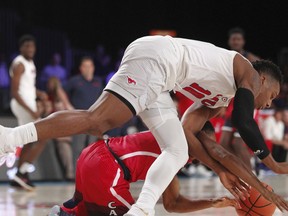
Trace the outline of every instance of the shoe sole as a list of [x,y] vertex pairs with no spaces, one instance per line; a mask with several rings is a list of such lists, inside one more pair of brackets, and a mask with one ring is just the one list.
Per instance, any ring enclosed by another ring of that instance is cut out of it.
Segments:
[[18,183],[21,187],[28,191],[34,191],[35,189],[35,188],[30,186],[27,184],[22,180],[20,179],[22,178],[20,178],[16,176],[15,176],[13,180]]

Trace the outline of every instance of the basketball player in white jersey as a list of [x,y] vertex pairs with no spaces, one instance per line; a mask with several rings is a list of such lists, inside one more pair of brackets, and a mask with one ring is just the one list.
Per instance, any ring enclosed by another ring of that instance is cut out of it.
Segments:
[[[253,66],[246,58],[234,51],[229,51],[215,46],[211,44],[198,41],[164,36],[148,36],[136,40],[129,45],[124,54],[119,70],[110,80],[100,98],[87,110],[66,111],[55,113],[46,119],[15,128],[0,128],[0,134],[1,138],[0,153],[4,157],[22,143],[81,133],[90,133],[100,137],[105,131],[121,125],[127,121],[134,115],[139,115],[153,134],[161,148],[162,152],[149,169],[139,198],[126,215],[131,216],[154,215],[154,207],[157,201],[176,173],[186,162],[188,158],[188,149],[187,140],[191,152],[195,155],[201,150],[200,143],[196,136],[207,120],[217,114],[220,108],[227,105],[235,95],[234,104],[233,121],[247,144],[267,166],[279,173],[288,173],[288,164],[280,164],[275,162],[266,146],[258,127],[253,118],[254,107],[258,109],[269,107],[273,99],[279,94],[282,77],[279,68],[270,61],[261,61]],[[189,121],[189,108],[183,123],[183,128],[178,118],[175,107],[169,94],[172,90],[181,92],[194,101],[194,106],[200,108],[198,120]],[[279,208],[288,210],[288,204],[280,196],[269,196],[270,200],[276,204]],[[199,159],[213,169],[213,161],[209,161],[205,156]],[[213,170],[216,172],[225,174],[225,170]],[[194,123],[197,127],[190,128]]]
[[[44,100],[47,99],[47,94],[43,92],[36,89],[35,83],[36,79],[36,68],[34,64],[33,59],[36,49],[34,36],[29,35],[25,35],[20,38],[19,42],[20,54],[13,61],[10,68],[12,97],[11,104],[11,109],[13,113],[17,119],[19,125],[23,125],[28,123],[33,122],[41,116],[37,109],[36,101],[36,97]],[[11,183],[12,186],[21,187],[27,190],[33,190],[34,186],[30,180],[28,175],[31,164],[42,151],[45,145],[45,141],[42,141],[37,143],[25,145],[22,149],[20,155],[18,163],[18,171]]]

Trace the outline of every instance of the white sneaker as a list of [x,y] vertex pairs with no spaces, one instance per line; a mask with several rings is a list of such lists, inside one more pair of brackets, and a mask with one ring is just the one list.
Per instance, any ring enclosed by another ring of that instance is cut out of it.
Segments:
[[5,162],[11,167],[14,163],[16,158],[15,157],[16,147],[13,146],[9,144],[9,142],[7,139],[7,135],[11,129],[12,128],[7,128],[0,125],[0,166],[4,164]]
[[197,174],[202,177],[212,177],[213,173],[205,168],[203,165],[199,164],[197,167]]
[[60,214],[60,206],[56,205],[54,205],[51,209],[48,215],[49,216],[59,216]]
[[140,208],[134,204],[135,205],[132,205],[131,209],[125,214],[122,216],[153,216],[155,215],[155,211],[154,210],[146,211]]

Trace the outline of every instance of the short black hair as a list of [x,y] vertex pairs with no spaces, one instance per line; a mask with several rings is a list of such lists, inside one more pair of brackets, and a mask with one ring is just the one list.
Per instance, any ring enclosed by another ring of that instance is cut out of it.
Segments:
[[271,61],[269,60],[258,60],[254,62],[251,63],[256,71],[260,74],[264,73],[267,74],[277,81],[278,81],[280,85],[282,84],[283,80],[283,75],[279,67]]
[[244,37],[242,38],[245,38],[245,32],[242,28],[238,27],[233,27],[235,28],[231,28],[228,32],[228,36],[230,39],[231,35],[236,34],[240,34]]
[[18,42],[19,47],[20,47],[26,42],[30,42],[31,41],[35,43],[36,43],[36,40],[34,36],[32,35],[27,34],[22,36],[21,36]]
[[215,130],[211,122],[210,121],[206,121],[206,122],[203,127],[201,131],[202,131],[210,133],[215,133]]
[[94,62],[94,59],[90,56],[83,56],[80,60],[80,64],[78,65],[80,65],[85,61],[90,61]]

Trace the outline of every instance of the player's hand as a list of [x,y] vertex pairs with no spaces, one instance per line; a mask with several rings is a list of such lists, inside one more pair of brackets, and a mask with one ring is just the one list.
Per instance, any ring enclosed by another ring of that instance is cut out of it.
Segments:
[[238,200],[245,200],[249,195],[250,187],[240,179],[238,177],[227,171],[226,172],[222,172],[218,174],[221,182],[226,189]]
[[230,206],[234,207],[238,209],[241,209],[241,207],[238,201],[237,200],[226,197],[224,197],[222,198],[213,200],[212,203],[212,207],[217,208],[222,208]]
[[7,153],[3,155],[0,156],[0,166],[2,166],[6,161],[6,166],[10,168],[13,166],[16,160],[16,156],[14,152],[12,153]]
[[15,162],[16,158],[15,153],[17,148],[10,143],[8,137],[8,135],[12,129],[11,128],[7,128],[0,125],[0,166],[4,164],[6,161],[6,165],[9,167],[12,167]]
[[279,210],[283,212],[283,210],[284,210],[288,211],[288,204],[286,200],[282,197],[267,189],[266,189],[264,193],[261,194],[268,200],[276,205],[279,209]]

